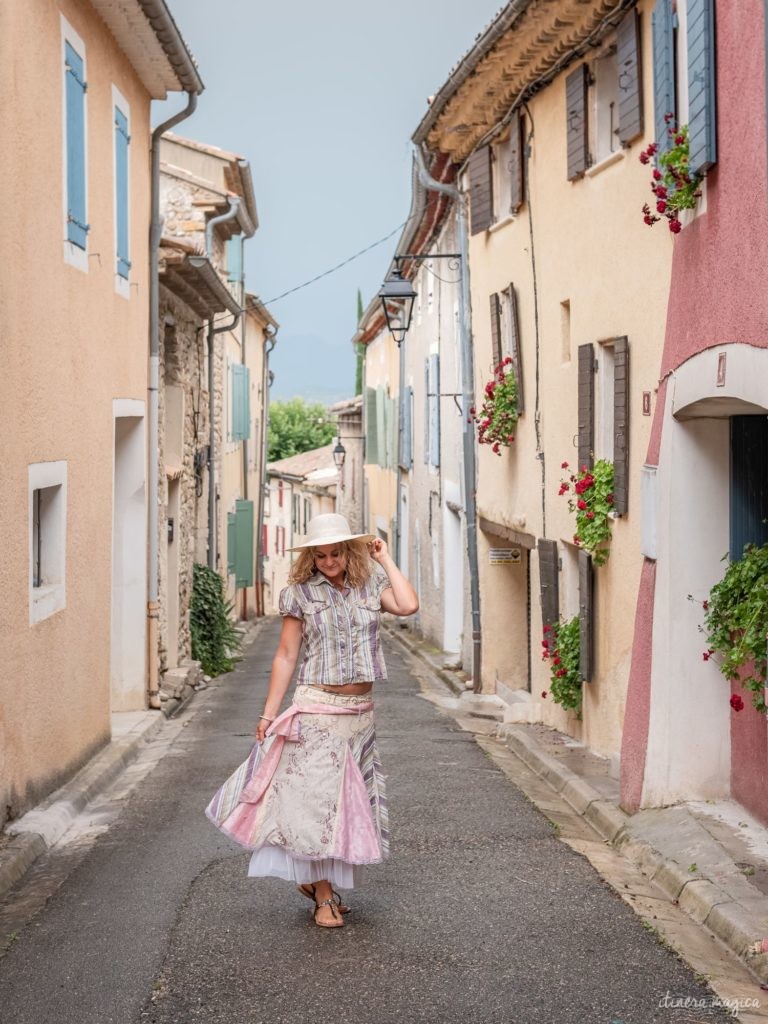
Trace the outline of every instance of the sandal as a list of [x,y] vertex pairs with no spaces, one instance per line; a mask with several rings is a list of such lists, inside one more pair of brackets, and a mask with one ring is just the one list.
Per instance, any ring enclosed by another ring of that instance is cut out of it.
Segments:
[[[313,914],[314,921],[317,926],[327,928],[334,928],[344,926],[344,921],[337,908],[336,903],[333,898],[329,898],[316,904]],[[330,909],[334,920],[334,924],[325,924],[317,920],[317,914],[320,908],[327,905]]]
[[[298,886],[299,891],[308,898],[316,902],[315,891],[315,886],[311,883],[306,883]],[[338,910],[342,914],[346,914],[351,912],[352,908],[342,904],[340,895],[335,890],[331,890]]]

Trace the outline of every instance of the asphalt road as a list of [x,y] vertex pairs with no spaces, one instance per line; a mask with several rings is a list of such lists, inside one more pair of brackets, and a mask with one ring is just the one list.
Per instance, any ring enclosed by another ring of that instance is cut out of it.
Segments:
[[[248,857],[209,825],[202,811],[218,785],[248,753],[255,719],[262,707],[279,623],[267,623],[238,670],[196,700],[162,758],[121,805],[118,818],[87,851],[34,917],[20,930],[0,963],[0,1023],[11,1024],[301,1024],[320,1020],[341,1024],[482,1024],[676,1024],[733,1020],[722,1010],[709,1006],[713,994],[655,937],[581,856],[557,840],[550,823],[523,797],[466,732],[422,698],[404,656],[390,646],[387,652],[390,681],[377,687],[378,738],[387,778],[393,853],[387,864],[366,869],[365,885],[347,896],[354,909],[343,929],[325,930],[312,925],[308,902],[286,882],[245,877]],[[9,895],[10,901],[30,899],[34,876]],[[668,1001],[687,999],[698,1005],[675,1009]]]

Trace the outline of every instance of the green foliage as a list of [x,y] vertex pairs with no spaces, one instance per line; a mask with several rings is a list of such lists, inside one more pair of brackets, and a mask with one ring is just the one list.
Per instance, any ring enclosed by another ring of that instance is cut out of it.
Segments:
[[[611,536],[610,517],[614,503],[614,463],[600,458],[591,471],[584,467],[576,474],[572,473],[567,481],[561,480],[559,495],[569,494],[568,503],[569,511],[576,513],[576,530],[574,542],[592,554],[595,566],[603,566],[609,557],[609,544]],[[568,462],[563,462],[561,468],[568,469]]]
[[271,403],[269,413],[268,461],[272,462],[321,447],[329,443],[335,435],[335,427],[326,410],[320,403],[306,403],[302,398],[298,397],[287,401]]
[[491,445],[493,453],[501,455],[500,446],[512,446],[518,418],[517,399],[517,381],[511,357],[507,357],[493,369],[495,375],[484,387],[484,399],[479,414],[473,406],[470,410],[470,415],[478,425],[478,443]]
[[[768,633],[768,543],[760,547],[750,544],[745,547],[743,557],[730,563],[721,581],[712,587],[708,601],[704,601],[705,629],[709,649],[704,655],[705,661],[714,655],[724,676],[730,680],[741,680],[742,685],[753,692],[753,703],[756,709],[764,714],[768,713],[765,700],[766,662],[766,637]],[[741,678],[742,669],[751,664],[751,675],[745,679]]]
[[193,589],[190,610],[190,623],[193,659],[200,661],[204,672],[208,675],[215,676],[232,670],[242,648],[242,631],[237,629],[231,619],[232,603],[226,601],[223,581],[219,574],[205,565],[196,563],[193,568]]
[[580,624],[579,617],[575,616],[571,620],[544,628],[543,658],[550,660],[551,679],[550,693],[554,701],[567,710],[580,711],[582,698],[582,681],[580,673]]

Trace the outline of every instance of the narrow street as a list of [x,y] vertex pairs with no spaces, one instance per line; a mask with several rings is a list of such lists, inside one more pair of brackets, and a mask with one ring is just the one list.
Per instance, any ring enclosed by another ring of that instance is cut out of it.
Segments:
[[246,878],[247,854],[231,846],[206,820],[202,811],[214,790],[250,748],[252,725],[262,706],[279,622],[265,624],[238,670],[200,695],[165,728],[130,771],[138,782],[126,799],[124,778],[92,808],[77,837],[54,848],[1,904],[0,1018],[15,1024],[246,1024],[293,1024],[321,1019],[379,1024],[411,1022],[509,1024],[640,1024],[730,1020],[723,1009],[661,1007],[667,994],[708,1003],[713,994],[664,946],[583,858],[559,840],[555,831],[471,736],[423,696],[407,656],[388,644],[389,682],[378,689],[379,742],[387,776],[394,852],[387,864],[367,870],[367,883],[348,899],[354,909],[344,928],[329,932],[312,926],[308,902],[286,882]]

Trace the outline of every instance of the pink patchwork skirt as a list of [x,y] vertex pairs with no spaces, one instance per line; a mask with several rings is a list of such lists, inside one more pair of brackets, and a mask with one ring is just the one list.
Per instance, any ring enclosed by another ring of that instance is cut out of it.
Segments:
[[388,856],[389,844],[385,782],[376,744],[371,695],[333,693],[306,686],[297,686],[292,707],[273,723],[274,732],[252,752],[214,796],[205,812],[214,825],[238,844],[252,851],[249,876],[276,876],[301,884],[325,879],[338,888],[352,888],[357,882],[360,865],[380,863]]

